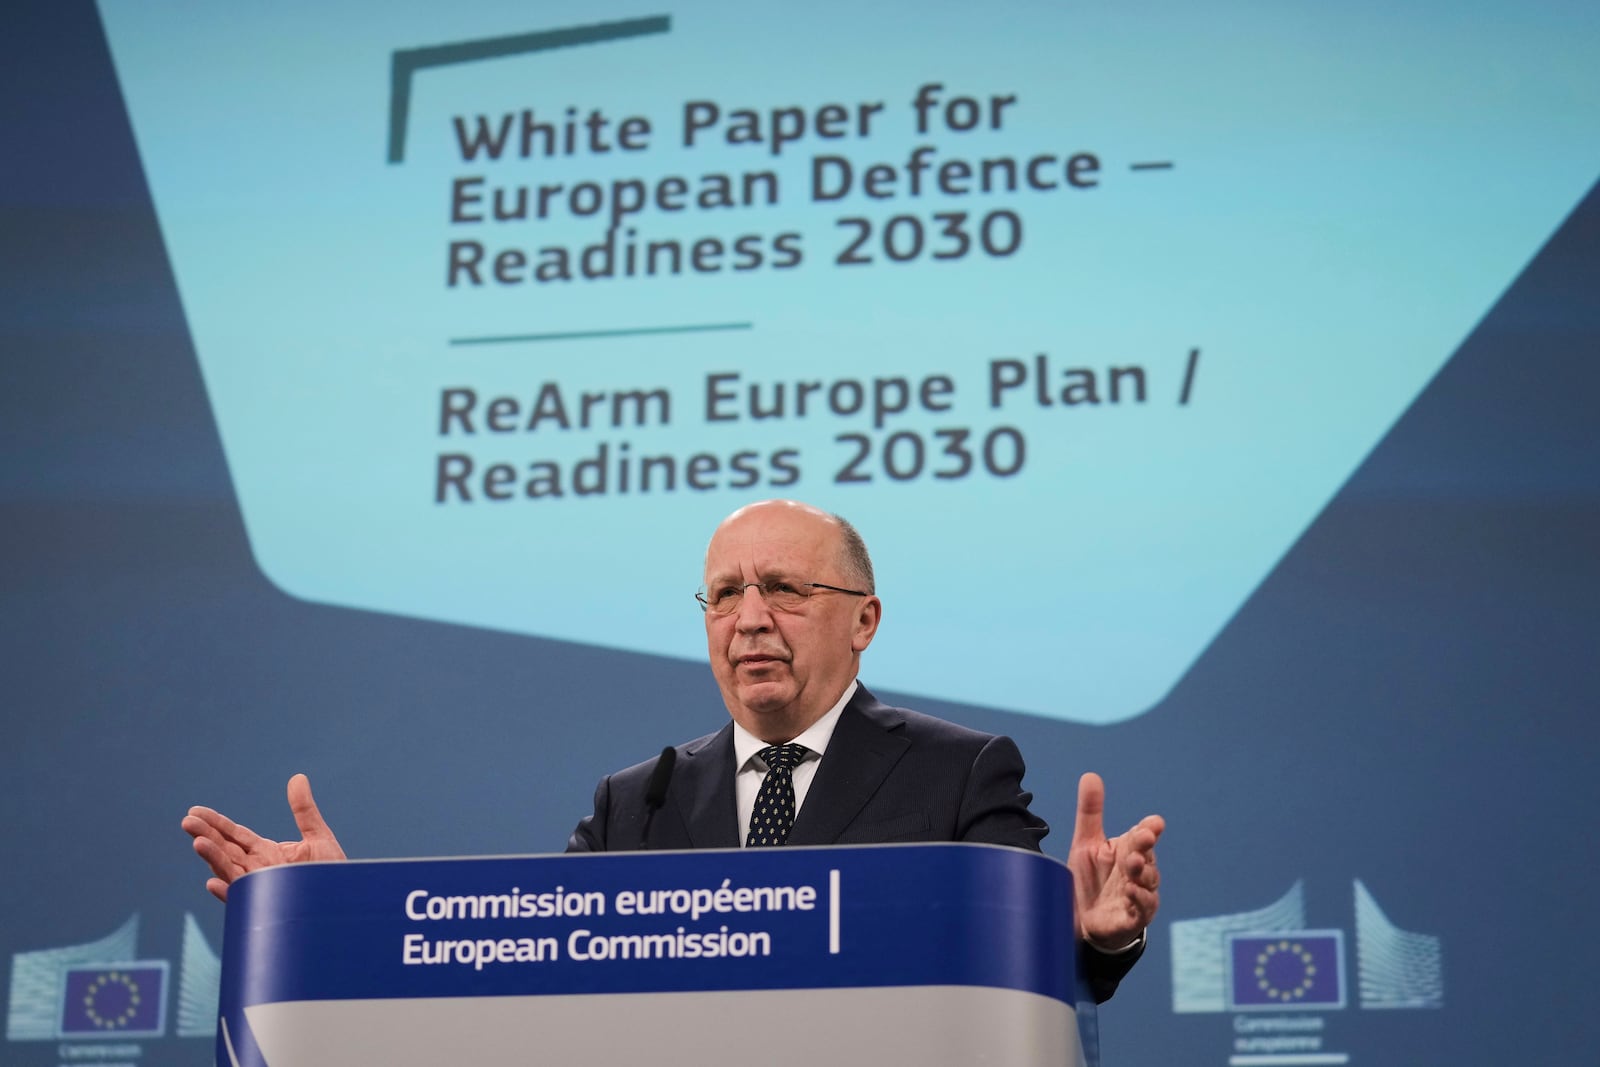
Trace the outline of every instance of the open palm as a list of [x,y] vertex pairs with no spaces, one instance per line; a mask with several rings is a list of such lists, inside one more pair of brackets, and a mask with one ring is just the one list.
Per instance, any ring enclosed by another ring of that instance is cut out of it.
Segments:
[[316,805],[307,776],[297,773],[289,780],[287,788],[288,804],[302,838],[297,841],[276,841],[262,836],[210,808],[200,806],[192,807],[182,821],[182,828],[194,838],[194,850],[209,866],[213,875],[207,882],[207,889],[220,900],[226,901],[229,884],[243,875],[262,868],[288,863],[345,859],[346,855]]

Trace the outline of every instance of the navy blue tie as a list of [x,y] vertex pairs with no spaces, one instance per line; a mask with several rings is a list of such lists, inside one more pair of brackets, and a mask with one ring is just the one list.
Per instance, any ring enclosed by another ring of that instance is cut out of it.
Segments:
[[750,847],[777,846],[784,844],[793,825],[796,809],[796,802],[793,781],[793,770],[810,751],[803,746],[792,743],[764,748],[756,754],[769,769],[762,783],[755,802],[746,844]]

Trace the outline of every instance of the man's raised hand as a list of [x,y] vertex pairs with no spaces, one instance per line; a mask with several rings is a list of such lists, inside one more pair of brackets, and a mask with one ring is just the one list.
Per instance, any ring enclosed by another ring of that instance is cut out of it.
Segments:
[[1086,773],[1080,778],[1076,824],[1067,862],[1074,878],[1076,915],[1079,938],[1104,951],[1118,951],[1134,943],[1153,919],[1159,905],[1159,878],[1154,847],[1164,829],[1164,819],[1150,814],[1121,836],[1106,839],[1103,823],[1105,788],[1098,774]]
[[195,851],[210,868],[213,876],[207,881],[207,889],[220,900],[226,901],[229,885],[237,878],[252,871],[279,864],[323,860],[344,860],[346,855],[317,808],[307,776],[298,773],[288,781],[287,794],[289,806],[302,840],[278,842],[261,836],[212,809],[202,806],[192,807],[182,821],[182,828],[192,836]]

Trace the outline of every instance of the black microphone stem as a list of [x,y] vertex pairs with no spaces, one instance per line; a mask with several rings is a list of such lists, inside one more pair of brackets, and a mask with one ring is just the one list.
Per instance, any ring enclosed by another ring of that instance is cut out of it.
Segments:
[[651,826],[657,811],[664,805],[676,758],[676,748],[669,746],[662,750],[657,763],[650,776],[644,801],[646,810],[645,818],[638,847],[642,850],[649,848],[648,838]]

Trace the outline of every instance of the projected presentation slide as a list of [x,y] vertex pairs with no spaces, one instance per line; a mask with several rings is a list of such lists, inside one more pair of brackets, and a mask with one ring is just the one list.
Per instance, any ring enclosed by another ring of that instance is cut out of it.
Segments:
[[[634,5],[390,9],[334,2],[300,10],[106,3],[107,34],[257,560],[280,588],[309,599],[694,659],[701,651],[671,602],[633,597],[636,627],[620,639],[612,605],[661,575],[685,576],[720,502],[786,495],[834,507],[876,535],[907,575],[894,632],[873,657],[879,685],[1081,722],[1117,723],[1161,700],[1595,178],[1596,153],[1573,113],[1570,140],[1547,152],[1550,80],[1490,85],[1466,59],[1443,71],[1390,60],[1434,45],[1428,18],[1392,18],[1378,43],[1352,12],[1261,19],[1230,35],[1256,6],[1145,8],[1137,20],[1042,3],[909,11],[896,6],[695,4],[667,13]],[[975,632],[943,611],[954,589],[1033,589],[1047,570],[1051,592],[1021,597]],[[1455,43],[1465,57],[1501,52],[1500,28]],[[1560,25],[1510,31],[1558,45]]]

